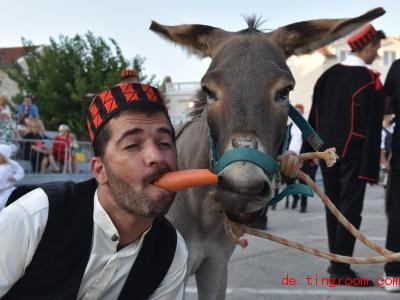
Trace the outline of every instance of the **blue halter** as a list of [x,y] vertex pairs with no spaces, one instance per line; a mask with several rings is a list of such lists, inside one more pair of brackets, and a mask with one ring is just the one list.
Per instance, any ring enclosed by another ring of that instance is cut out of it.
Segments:
[[[228,165],[237,161],[246,161],[255,164],[265,171],[265,173],[271,177],[277,174],[280,169],[280,165],[277,161],[267,154],[249,147],[239,147],[226,151],[218,160],[216,145],[209,131],[208,136],[208,141],[210,149],[210,160],[211,166],[215,173],[219,173]],[[300,113],[289,103],[289,116],[302,132],[303,139],[307,140],[314,149],[317,150],[323,145],[323,142],[317,134]],[[299,194],[307,196],[313,196],[312,189],[307,185],[298,183],[290,185],[269,201],[268,206],[278,202],[288,195]],[[286,152],[288,145],[289,129],[287,129],[285,139],[280,153]]]

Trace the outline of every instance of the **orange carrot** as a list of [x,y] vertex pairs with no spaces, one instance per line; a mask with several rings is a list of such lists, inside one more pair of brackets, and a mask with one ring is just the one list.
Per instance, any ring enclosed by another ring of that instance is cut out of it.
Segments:
[[188,188],[198,186],[214,184],[218,183],[218,176],[206,169],[195,169],[191,170],[184,170],[166,173],[154,182],[154,184],[166,190],[172,192],[176,192]]

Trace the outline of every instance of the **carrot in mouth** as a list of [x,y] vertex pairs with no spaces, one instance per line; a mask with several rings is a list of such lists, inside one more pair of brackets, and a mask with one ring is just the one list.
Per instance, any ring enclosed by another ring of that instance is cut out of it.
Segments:
[[192,187],[201,186],[206,185],[217,184],[218,180],[218,176],[213,173],[207,169],[194,169],[190,170],[184,170],[166,173],[156,180],[153,184],[158,186],[170,192],[175,192]]

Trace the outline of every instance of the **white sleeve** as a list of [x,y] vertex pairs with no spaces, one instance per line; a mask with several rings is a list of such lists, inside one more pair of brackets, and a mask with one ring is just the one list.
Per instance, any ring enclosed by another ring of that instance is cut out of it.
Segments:
[[0,298],[4,296],[8,291],[24,274],[26,268],[30,263],[40,241],[47,222],[48,212],[48,197],[42,189],[36,189],[23,196],[13,203],[0,211],[0,245]]
[[188,253],[185,242],[179,232],[177,230],[177,245],[174,258],[172,263],[165,277],[160,285],[154,292],[150,297],[149,300],[172,300],[183,299],[184,293],[184,289],[185,285],[184,281],[187,270],[187,261]]
[[12,165],[15,172],[15,175],[14,173],[13,178],[17,181],[23,178],[25,174],[24,171],[24,170],[20,165],[19,163],[13,160],[10,160],[10,162]]

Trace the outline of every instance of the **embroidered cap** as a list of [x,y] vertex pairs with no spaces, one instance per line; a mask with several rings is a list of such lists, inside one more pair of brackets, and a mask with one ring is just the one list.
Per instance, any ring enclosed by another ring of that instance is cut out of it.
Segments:
[[168,112],[163,99],[158,89],[147,84],[131,83],[122,83],[98,94],[94,97],[89,107],[87,122],[90,138],[93,143],[98,133],[107,121],[108,121],[118,112],[129,109],[145,110],[162,111],[169,118]]
[[354,34],[348,38],[347,42],[350,47],[352,52],[356,51],[362,48],[372,41],[375,37],[378,37],[378,39],[382,39],[387,38],[382,30],[376,31],[374,27],[370,24],[369,24],[361,30]]
[[121,74],[121,79],[123,79],[127,77],[137,77],[138,75],[136,70],[134,69],[124,69],[123,71],[122,69],[120,76]]

